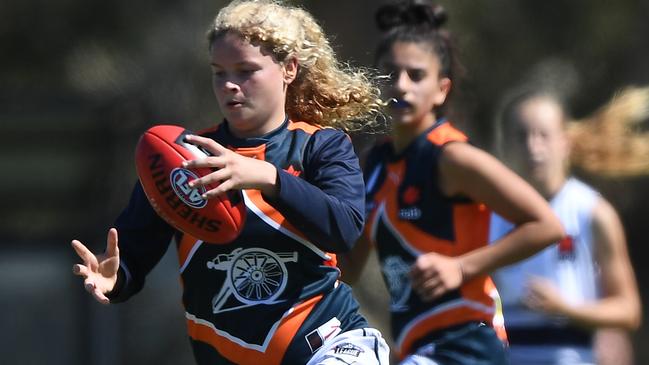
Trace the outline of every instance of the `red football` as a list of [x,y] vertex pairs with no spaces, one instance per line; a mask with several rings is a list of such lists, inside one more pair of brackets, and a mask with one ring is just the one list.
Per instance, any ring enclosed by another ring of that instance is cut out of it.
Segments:
[[205,152],[197,147],[184,141],[184,136],[192,133],[181,127],[170,125],[159,125],[151,128],[142,135],[137,145],[135,158],[138,176],[145,192],[152,206],[160,216],[172,226],[181,231],[209,243],[223,244],[230,242],[238,236],[245,220],[245,207],[240,191],[233,191],[208,200],[202,199],[202,194],[208,190],[204,187],[190,188],[189,182],[212,172],[212,169],[186,169],[181,166],[183,161],[208,156]]

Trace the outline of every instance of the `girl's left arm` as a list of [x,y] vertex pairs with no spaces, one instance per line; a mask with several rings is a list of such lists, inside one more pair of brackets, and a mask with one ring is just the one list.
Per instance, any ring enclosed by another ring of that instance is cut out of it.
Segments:
[[328,252],[345,252],[351,249],[361,234],[364,223],[364,207],[365,197],[362,173],[351,141],[347,135],[340,131],[332,129],[323,129],[316,132],[305,149],[303,162],[304,168],[304,178],[297,177],[278,168],[278,189],[272,203],[286,218],[320,248]]

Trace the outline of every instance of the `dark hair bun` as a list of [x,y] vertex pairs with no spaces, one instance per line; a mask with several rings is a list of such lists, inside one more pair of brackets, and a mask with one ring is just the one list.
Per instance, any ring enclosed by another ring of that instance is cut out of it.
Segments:
[[375,17],[378,29],[385,32],[393,28],[402,26],[419,27],[428,27],[436,29],[442,26],[447,20],[447,14],[443,7],[426,0],[402,0],[381,6],[377,11]]

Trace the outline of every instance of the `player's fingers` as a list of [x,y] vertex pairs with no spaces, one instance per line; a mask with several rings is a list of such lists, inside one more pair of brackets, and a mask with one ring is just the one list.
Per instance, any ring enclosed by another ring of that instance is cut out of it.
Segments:
[[115,228],[111,228],[108,232],[107,239],[106,256],[109,257],[114,257],[119,255],[118,242],[118,233],[116,229]]
[[423,292],[431,291],[433,290],[442,284],[441,277],[440,279],[438,276],[434,277],[433,277],[428,280],[424,282],[419,286],[419,290]]
[[226,151],[227,149],[212,139],[200,136],[194,135],[185,136],[186,141],[204,148],[211,153],[216,156],[220,155]]
[[211,199],[216,197],[227,192],[227,191],[231,190],[235,188],[233,182],[230,180],[225,180],[219,185],[215,188],[204,193],[203,196],[204,199]]
[[215,169],[219,169],[224,167],[226,163],[226,158],[219,156],[213,156],[209,157],[191,160],[183,161],[182,165],[184,168],[191,169],[206,168]]
[[422,290],[418,291],[418,293],[420,297],[424,302],[428,302],[433,300],[443,293],[444,292],[444,288],[439,282],[438,284],[427,288],[426,290]]
[[90,267],[91,270],[97,267],[97,259],[95,255],[91,251],[87,249],[87,247],[77,240],[74,240],[70,243],[79,256],[83,261],[85,265]]
[[437,271],[435,268],[431,267],[423,269],[415,265],[413,265],[409,275],[410,275],[410,279],[413,287],[420,287],[424,285],[427,281],[439,276]]
[[105,305],[110,304],[110,301],[99,289],[95,288],[91,293],[95,299],[96,300],[100,303]]
[[73,274],[80,276],[84,278],[87,278],[89,274],[89,271],[87,267],[83,265],[78,264],[74,264],[72,270],[73,270]]
[[442,285],[439,286],[433,290],[432,294],[432,298],[429,300],[433,300],[436,299],[440,297],[447,292],[447,288]]
[[189,183],[189,186],[193,188],[198,186],[217,185],[222,181],[229,179],[232,173],[227,169],[221,169],[206,175],[200,178],[194,180]]
[[87,292],[91,294],[93,294],[93,293],[96,288],[96,286],[93,280],[89,278],[86,278],[84,281],[84,287]]

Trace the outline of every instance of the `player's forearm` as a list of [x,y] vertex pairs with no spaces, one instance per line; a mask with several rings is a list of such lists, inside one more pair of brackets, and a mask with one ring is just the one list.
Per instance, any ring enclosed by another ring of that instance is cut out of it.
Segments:
[[641,313],[640,304],[622,297],[609,297],[594,302],[577,305],[566,305],[560,309],[561,314],[577,325],[584,327],[593,329],[597,328],[610,327],[620,328],[631,331],[635,330],[640,326],[641,320]]
[[490,273],[497,269],[522,260],[538,252],[554,242],[560,240],[564,234],[562,227],[554,220],[541,220],[522,224],[516,227],[512,232],[493,244],[482,247],[461,256],[461,261],[464,279],[469,279],[479,275]]

